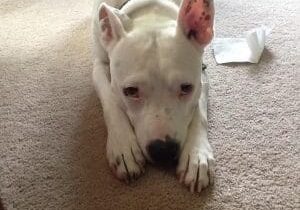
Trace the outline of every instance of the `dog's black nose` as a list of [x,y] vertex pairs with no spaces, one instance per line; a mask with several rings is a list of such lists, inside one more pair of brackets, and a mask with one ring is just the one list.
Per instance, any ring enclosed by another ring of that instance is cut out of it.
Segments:
[[174,140],[169,138],[165,141],[158,139],[155,140],[150,143],[147,147],[148,152],[152,160],[156,163],[160,165],[176,165],[178,160],[179,146],[179,144]]

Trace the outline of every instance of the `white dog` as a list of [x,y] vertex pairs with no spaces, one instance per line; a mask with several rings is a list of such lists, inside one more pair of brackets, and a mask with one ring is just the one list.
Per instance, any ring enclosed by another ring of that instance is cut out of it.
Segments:
[[213,36],[213,30],[214,8],[212,0],[183,0],[183,2],[168,0],[109,0],[105,3],[100,0],[95,3],[93,20],[94,52],[94,61],[93,79],[96,90],[102,103],[108,133],[107,146],[107,156],[110,166],[117,177],[128,182],[141,175],[144,170],[145,160],[166,165],[177,163],[177,171],[180,181],[189,187],[191,191],[200,191],[212,182],[212,169],[214,161],[212,150],[207,138],[207,97],[208,85],[205,81],[205,74],[202,70],[202,57],[204,48],[211,40]]

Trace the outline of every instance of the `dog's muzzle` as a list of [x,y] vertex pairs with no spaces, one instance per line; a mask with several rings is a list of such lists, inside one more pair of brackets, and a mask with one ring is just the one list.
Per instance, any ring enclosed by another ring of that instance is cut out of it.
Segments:
[[177,165],[179,153],[179,145],[176,140],[167,137],[165,142],[164,140],[158,139],[151,141],[151,143],[147,146],[147,150],[150,156],[154,163],[159,165],[166,166],[170,166]]

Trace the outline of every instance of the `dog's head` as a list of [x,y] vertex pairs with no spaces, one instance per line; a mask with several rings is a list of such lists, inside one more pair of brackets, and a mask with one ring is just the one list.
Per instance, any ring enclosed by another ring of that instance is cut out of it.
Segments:
[[[187,137],[188,129],[193,117],[194,110],[198,106],[198,102],[201,91],[201,72],[203,48],[209,43],[213,35],[213,24],[214,12],[212,0],[184,0],[179,10],[173,9],[165,16],[141,16],[134,14],[128,16],[118,10],[104,4],[100,5],[99,14],[101,35],[100,40],[105,49],[108,53],[110,61],[111,83],[114,92],[120,100],[120,105],[128,115],[139,144],[144,153],[150,160],[169,162],[177,157]],[[147,15],[147,10],[142,11]]]

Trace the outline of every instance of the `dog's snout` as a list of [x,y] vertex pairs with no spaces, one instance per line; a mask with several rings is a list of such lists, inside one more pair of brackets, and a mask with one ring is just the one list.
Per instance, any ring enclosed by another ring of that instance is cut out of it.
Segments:
[[151,142],[147,147],[148,152],[152,160],[156,163],[160,165],[175,165],[177,164],[179,149],[179,144],[175,141],[177,140],[170,139],[166,139],[168,140],[164,141],[160,139],[158,139],[151,141]]

